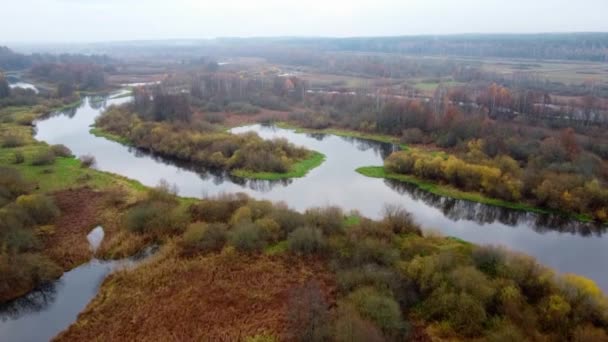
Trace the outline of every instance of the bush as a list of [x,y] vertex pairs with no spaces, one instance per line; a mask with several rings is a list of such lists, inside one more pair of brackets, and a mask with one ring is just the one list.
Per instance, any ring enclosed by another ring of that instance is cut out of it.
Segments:
[[308,209],[305,213],[305,217],[307,221],[310,225],[321,229],[324,233],[328,235],[339,232],[343,228],[344,222],[344,214],[341,208],[333,206],[322,208],[316,208]]
[[58,278],[62,273],[62,269],[56,264],[46,257],[38,254],[25,253],[9,256],[5,254],[0,254],[0,271],[3,275],[0,279],[0,302],[4,302],[10,299],[14,298],[15,294],[23,290],[30,290],[41,284],[49,282]]
[[402,132],[402,136],[400,140],[402,143],[409,144],[419,144],[423,142],[424,137],[424,133],[418,128],[409,128],[411,129],[407,129]]
[[21,146],[25,143],[23,138],[19,135],[10,133],[10,134],[5,135],[2,140],[2,147],[8,148],[12,148]]
[[128,211],[125,216],[125,224],[130,231],[137,233],[145,233],[164,234],[183,230],[186,223],[187,219],[181,212],[173,208],[170,204],[159,202],[145,202],[137,205]]
[[18,151],[17,150],[14,154],[14,163],[17,164],[21,164],[25,161],[25,157],[23,153],[24,152]]
[[375,323],[387,335],[396,337],[404,335],[407,330],[407,326],[402,317],[401,310],[398,303],[391,297],[382,294],[372,288],[361,288],[351,293],[347,298],[355,307],[361,315],[363,317]]
[[96,160],[94,156],[89,154],[85,155],[83,155],[79,157],[79,159],[81,163],[81,167],[84,168],[90,168],[96,165]]
[[48,149],[50,150],[45,150],[37,152],[32,158],[31,164],[35,166],[40,166],[53,164],[55,161],[56,157],[52,150]]
[[278,223],[281,228],[282,232],[281,239],[286,237],[289,233],[293,231],[297,228],[306,225],[305,219],[303,215],[295,211],[289,209],[285,206],[276,206],[270,215],[273,220]]
[[110,188],[105,191],[104,202],[106,205],[116,207],[125,204],[129,195],[127,191],[122,187],[117,185]]
[[227,112],[231,112],[241,114],[256,114],[260,112],[260,109],[257,107],[248,103],[238,102],[231,102],[225,107],[225,111]]
[[26,126],[32,126],[35,119],[35,116],[32,114],[25,114],[19,116],[16,121],[19,125]]
[[402,207],[394,205],[386,205],[384,208],[384,217],[382,222],[388,230],[392,231],[396,234],[409,233],[414,233],[421,236],[421,230],[413,221],[410,213]]
[[35,223],[41,225],[50,223],[59,216],[60,212],[52,199],[48,196],[36,194],[30,195],[22,195],[17,198],[16,203],[20,208],[22,208]]
[[358,266],[370,264],[374,264],[388,266],[392,266],[399,257],[399,252],[392,247],[389,243],[375,238],[366,238],[350,241],[351,245],[350,258],[347,259],[347,263],[353,266]]
[[206,113],[204,117],[207,122],[214,124],[219,124],[224,122],[225,120],[225,116],[221,113],[213,112],[209,112],[211,113]]
[[382,331],[371,322],[362,318],[361,316],[353,306],[344,302],[338,303],[338,305],[334,327],[333,336],[334,340],[340,342],[360,341],[375,342],[381,342],[385,341]]
[[53,145],[51,146],[51,150],[57,158],[58,157],[69,157],[73,156],[73,155],[70,149],[64,145],[60,144],[56,144],[58,145]]
[[30,190],[31,186],[21,175],[16,169],[12,168],[4,167],[0,166],[0,203],[2,200],[7,201],[11,201],[18,197],[18,196],[26,193]]
[[183,235],[183,245],[185,250],[189,253],[200,251],[205,252],[218,251],[222,249],[227,239],[227,225],[219,223],[215,223],[207,224],[199,222],[190,225]]
[[397,288],[399,285],[399,279],[395,273],[390,268],[377,266],[372,264],[354,268],[338,271],[336,277],[338,286],[341,292],[348,293],[360,287],[369,286],[380,289],[386,289],[388,290]]
[[246,205],[249,200],[247,196],[243,194],[225,194],[209,199],[203,199],[194,204],[191,205],[189,209],[190,214],[193,220],[197,221],[214,222],[228,222],[233,214],[239,207]]
[[483,272],[489,276],[494,277],[500,273],[504,267],[505,259],[505,252],[499,248],[482,246],[474,249],[472,253],[472,259],[475,265],[479,270]]
[[320,229],[308,227],[300,227],[289,234],[287,241],[289,250],[297,254],[309,254],[320,253],[324,251],[326,247],[326,241]]
[[233,231],[229,235],[229,243],[239,251],[246,252],[251,252],[260,251],[267,246],[267,238],[264,231],[253,223],[243,222],[233,228]]

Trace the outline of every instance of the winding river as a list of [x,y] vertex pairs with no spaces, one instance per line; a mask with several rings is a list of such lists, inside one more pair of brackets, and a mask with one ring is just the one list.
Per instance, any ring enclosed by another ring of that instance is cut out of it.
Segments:
[[[316,206],[336,205],[348,210],[356,210],[365,216],[380,218],[384,204],[398,204],[404,206],[421,226],[479,244],[502,245],[535,257],[541,262],[561,272],[577,273],[593,279],[604,291],[608,292],[608,270],[604,263],[608,258],[608,239],[604,234],[606,228],[571,221],[555,216],[531,214],[438,196],[418,189],[410,185],[388,180],[369,178],[354,172],[360,166],[382,165],[383,161],[396,147],[390,144],[323,134],[300,134],[288,129],[256,125],[232,129],[233,133],[254,131],[264,138],[283,137],[296,144],[324,153],[327,161],[303,178],[281,181],[267,181],[245,180],[221,173],[200,169],[170,160],[90,134],[89,130],[95,119],[108,105],[125,103],[131,98],[87,97],[80,107],[51,115],[37,123],[36,139],[52,144],[65,144],[76,155],[91,154],[95,156],[98,169],[115,173],[137,180],[148,186],[156,186],[162,179],[176,185],[180,195],[199,198],[229,192],[244,192],[255,198],[286,202],[290,207],[300,210]],[[67,273],[59,283],[66,287],[73,282],[67,279],[74,273],[83,274],[80,268],[92,267],[90,274],[84,277],[95,285],[86,297],[90,300],[107,271],[95,271],[102,262],[95,261]],[[27,310],[37,312],[46,310],[30,305]],[[54,298],[40,291],[38,296]],[[4,323],[0,321],[0,337]],[[3,321],[12,319],[5,314]],[[70,314],[68,321],[76,317]]]
[[360,166],[381,165],[396,146],[366,140],[321,134],[300,134],[288,129],[256,125],[234,128],[233,133],[254,131],[264,138],[283,137],[294,143],[325,154],[326,161],[303,178],[281,181],[244,180],[224,174],[200,170],[92,135],[89,130],[95,118],[107,105],[123,103],[131,99],[124,98],[87,98],[80,107],[63,113],[58,113],[37,123],[37,139],[53,144],[65,144],[77,155],[90,154],[95,156],[98,168],[135,179],[148,186],[155,186],[163,179],[177,186],[180,195],[194,197],[211,196],[227,192],[244,192],[255,198],[286,202],[290,207],[300,210],[316,206],[336,205],[348,210],[357,210],[364,215],[374,218],[380,217],[385,204],[400,204],[411,212],[415,220],[424,227],[479,244],[502,245],[535,257],[541,262],[561,272],[577,273],[593,279],[608,293],[608,269],[602,261],[608,260],[608,238],[603,234],[606,228],[567,220],[558,217],[532,214],[436,196],[402,183],[365,177],[354,170]]

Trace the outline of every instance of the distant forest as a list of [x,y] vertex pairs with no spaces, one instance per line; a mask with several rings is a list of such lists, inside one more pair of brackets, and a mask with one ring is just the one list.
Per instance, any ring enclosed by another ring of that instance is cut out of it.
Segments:
[[423,36],[352,38],[320,39],[292,39],[287,42],[298,45],[307,45],[325,50],[398,53],[418,55],[452,55],[472,57],[494,57],[517,58],[579,60],[594,61],[608,61],[608,33],[573,33],[571,34],[544,34],[522,35],[509,34],[491,35],[473,35]]

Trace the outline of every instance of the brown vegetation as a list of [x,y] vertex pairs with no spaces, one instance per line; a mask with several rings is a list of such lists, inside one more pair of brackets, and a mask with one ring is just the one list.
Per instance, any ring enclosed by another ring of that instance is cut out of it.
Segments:
[[117,272],[106,280],[99,295],[80,316],[78,321],[55,340],[60,341],[105,340],[120,341],[145,340],[179,341],[194,340],[236,341],[257,335],[270,334],[280,340],[289,340],[288,325],[288,300],[291,289],[313,279],[319,283],[326,299],[333,302],[333,278],[321,261],[284,257],[251,256],[238,254],[229,249],[220,254],[189,259],[181,259],[173,255],[164,256],[133,271]]
[[61,191],[54,194],[55,201],[62,213],[56,221],[50,231],[45,231],[42,239],[44,244],[44,254],[48,256],[58,264],[66,271],[75,267],[89,260],[93,255],[86,237],[91,230],[99,223],[100,206],[103,194],[88,188],[80,188]]

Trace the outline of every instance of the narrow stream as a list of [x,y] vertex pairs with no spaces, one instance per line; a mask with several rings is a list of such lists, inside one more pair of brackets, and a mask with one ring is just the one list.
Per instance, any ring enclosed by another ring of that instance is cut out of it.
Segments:
[[[94,259],[63,274],[61,278],[54,282],[41,287],[24,296],[0,306],[0,341],[31,342],[48,341],[65,329],[76,320],[78,315],[94,297],[97,293],[102,282],[108,274],[115,270],[127,267],[133,267],[151,253],[151,250],[145,250],[140,254],[131,258],[112,261],[103,261]],[[95,227],[87,237],[93,252],[98,248],[104,236],[103,227]]]
[[65,144],[77,155],[91,154],[95,156],[98,168],[135,179],[149,186],[155,186],[163,179],[177,186],[181,196],[204,197],[226,192],[244,192],[255,198],[286,202],[290,207],[300,210],[321,205],[336,205],[348,210],[358,210],[364,215],[374,218],[380,218],[384,204],[398,204],[404,206],[423,227],[437,230],[446,235],[455,236],[474,243],[500,245],[534,256],[541,262],[561,272],[578,273],[594,280],[608,292],[608,272],[602,261],[608,259],[608,240],[605,235],[605,228],[548,215],[538,215],[441,197],[417,189],[409,185],[387,180],[368,178],[355,172],[357,167],[381,164],[396,146],[366,140],[319,134],[299,134],[292,130],[254,125],[232,129],[234,133],[254,131],[264,138],[283,137],[296,144],[324,153],[328,159],[319,167],[314,169],[304,178],[282,181],[256,181],[239,179],[220,172],[212,172],[163,158],[92,135],[88,132],[95,119],[108,105],[124,103],[130,98],[87,98],[80,108],[56,114],[38,122],[36,138],[51,144]]

